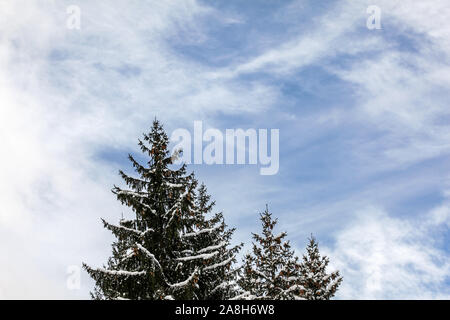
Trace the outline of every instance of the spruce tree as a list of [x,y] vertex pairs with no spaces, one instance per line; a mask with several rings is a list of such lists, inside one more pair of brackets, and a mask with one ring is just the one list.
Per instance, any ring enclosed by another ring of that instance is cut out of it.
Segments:
[[203,264],[198,267],[202,269],[202,275],[199,280],[198,285],[198,294],[199,299],[208,300],[219,300],[230,299],[236,296],[239,292],[237,286],[237,278],[239,269],[232,268],[236,260],[236,255],[242,246],[242,244],[229,248],[232,235],[235,229],[228,229],[221,212],[215,214],[209,219],[205,217],[212,212],[215,202],[210,202],[210,195],[207,194],[206,186],[203,183],[198,190],[197,207],[201,215],[198,216],[202,218],[198,223],[201,227],[193,249],[197,256],[205,256],[197,261]]
[[302,290],[298,259],[295,255],[288,241],[282,240],[288,235],[284,232],[274,236],[273,231],[278,219],[273,219],[271,214],[266,206],[266,210],[260,214],[260,219],[262,223],[262,235],[252,233],[254,239],[252,252],[245,256],[242,268],[243,274],[240,280],[240,285],[244,292],[240,297],[246,299],[278,300],[293,299],[302,299],[300,293]]
[[303,255],[303,260],[300,267],[300,271],[302,276],[302,281],[300,282],[305,289],[302,293],[303,297],[309,300],[328,300],[335,295],[336,292],[343,279],[340,275],[338,270],[331,273],[326,273],[326,269],[329,263],[329,258],[325,256],[321,257],[317,242],[312,235],[307,246],[305,255]]
[[[228,288],[233,279],[233,272],[229,272],[239,246],[227,250],[233,230],[227,230],[221,214],[210,220],[205,218],[205,213],[211,209],[205,199],[209,200],[204,187],[200,187],[199,197],[197,197],[197,181],[192,173],[187,175],[185,164],[177,169],[172,168],[173,159],[168,150],[169,140],[160,123],[155,119],[150,134],[144,134],[144,141],[139,140],[139,145],[142,151],[149,159],[146,166],[141,164],[130,154],[129,158],[139,178],[131,177],[120,170],[119,172],[129,189],[125,189],[115,186],[112,190],[122,204],[128,206],[134,212],[135,218],[127,220],[123,219],[116,225],[103,221],[104,227],[111,231],[117,240],[112,244],[112,255],[108,260],[107,265],[102,268],[93,268],[83,263],[84,268],[97,283],[92,296],[96,299],[190,299],[223,298],[229,297],[234,292],[216,290],[206,285],[207,280],[216,287]],[[219,237],[223,242],[218,242]]]

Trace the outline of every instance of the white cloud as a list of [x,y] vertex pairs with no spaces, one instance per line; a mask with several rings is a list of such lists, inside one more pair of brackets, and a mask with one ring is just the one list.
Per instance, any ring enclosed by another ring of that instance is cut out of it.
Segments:
[[[84,282],[82,293],[68,292],[65,287],[66,266],[84,260],[96,265],[104,262],[111,236],[101,228],[98,217],[117,219],[121,209],[107,190],[117,181],[116,169],[92,160],[99,147],[130,147],[156,114],[170,125],[189,122],[194,119],[211,117],[220,112],[231,114],[255,114],[279,106],[278,86],[256,81],[239,81],[239,76],[247,73],[267,72],[277,76],[285,76],[300,69],[339,54],[357,55],[377,47],[387,49],[375,58],[352,64],[349,69],[326,68],[343,79],[356,85],[361,98],[356,115],[359,121],[390,131],[389,140],[354,149],[369,158],[383,147],[384,161],[374,161],[375,167],[392,167],[391,161],[401,163],[417,161],[447,152],[450,135],[447,127],[436,125],[435,120],[446,114],[446,104],[433,96],[434,87],[449,87],[448,68],[434,58],[435,51],[449,55],[449,23],[441,17],[448,9],[444,1],[436,1],[425,9],[421,3],[410,1],[394,6],[387,1],[380,2],[383,12],[400,26],[411,28],[433,42],[431,49],[422,44],[419,54],[400,54],[379,36],[362,37],[355,32],[359,23],[365,27],[365,6],[348,2],[337,5],[297,37],[265,51],[241,64],[218,70],[186,59],[174,53],[167,44],[168,38],[185,45],[208,40],[202,29],[202,17],[218,16],[217,12],[192,0],[179,3],[156,1],[139,8],[137,1],[121,2],[81,2],[81,31],[65,29],[65,3],[17,1],[0,2],[0,128],[0,146],[3,152],[0,175],[0,250],[7,253],[0,257],[0,298],[87,297],[88,283]],[[342,292],[344,297],[374,297],[401,296],[421,285],[438,285],[449,268],[436,263],[441,253],[430,244],[422,244],[415,240],[425,236],[415,225],[375,211],[374,216],[358,219],[337,236],[337,246],[332,255],[346,275]],[[439,207],[432,214],[434,224],[441,225],[448,221],[448,207]],[[329,218],[328,203],[324,203],[316,216],[311,218],[316,225]],[[243,22],[243,17],[219,17],[223,24]],[[353,207],[348,201],[334,206],[338,213]],[[224,207],[230,211],[236,201],[229,196]],[[128,67],[138,73],[125,76],[120,73]],[[359,201],[369,193],[355,194],[351,201]],[[415,65],[421,72],[415,73],[404,62]],[[345,264],[347,259],[356,265],[356,270]],[[402,274],[402,269],[411,267],[414,272]],[[348,117],[336,114],[337,123]],[[249,183],[240,188],[249,194]],[[251,203],[259,202],[252,191]],[[356,241],[365,234],[365,241]],[[220,185],[221,193],[228,187]],[[433,295],[427,291],[421,297]],[[246,203],[246,212],[252,206]]]
[[416,221],[412,221],[405,218],[393,218],[381,209],[373,208],[367,208],[357,214],[356,218],[345,228],[337,233],[334,249],[328,249],[324,250],[330,257],[333,264],[332,269],[339,269],[345,278],[338,297],[344,299],[430,299],[434,298],[449,299],[450,293],[442,284],[450,277],[449,253],[435,248],[435,242],[439,236],[435,234],[435,225],[429,225],[430,215]]
[[[450,116],[447,105],[448,96],[447,92],[450,87],[450,70],[446,62],[450,57],[450,44],[448,35],[450,31],[450,23],[445,18],[449,8],[445,1],[436,0],[425,4],[417,1],[380,1],[376,4],[381,8],[383,29],[370,31],[365,29],[366,9],[370,2],[341,2],[328,9],[327,13],[319,18],[312,19],[306,31],[300,29],[298,35],[289,40],[268,48],[263,52],[232,68],[213,72],[212,78],[227,78],[249,73],[268,73],[276,77],[292,75],[311,65],[317,65],[352,85],[354,102],[354,106],[347,106],[338,111],[344,115],[336,117],[342,122],[355,123],[370,127],[375,131],[384,132],[383,138],[376,142],[370,140],[364,145],[359,142],[352,151],[356,157],[366,157],[374,171],[389,170],[450,153],[450,129],[446,124]],[[331,64],[329,60],[341,56],[353,57],[353,61],[343,66]],[[414,43],[415,50],[406,50],[396,37],[404,36]],[[320,113],[314,116],[321,117]]]
[[[142,13],[137,6],[138,2],[118,3],[111,7],[109,2],[81,2],[81,30],[65,29],[66,8],[64,3],[15,1],[1,2],[0,25],[2,36],[0,43],[0,146],[2,150],[0,181],[0,249],[3,253],[0,262],[0,286],[3,298],[41,298],[86,297],[91,284],[84,279],[82,292],[68,291],[66,287],[66,269],[68,265],[80,265],[82,260],[98,266],[106,260],[111,235],[103,230],[99,218],[118,220],[122,208],[117,204],[109,190],[113,184],[118,182],[117,167],[111,168],[105,163],[94,160],[94,156],[99,147],[132,147],[156,114],[165,120],[179,117],[181,111],[186,121],[217,112],[227,112],[228,103],[234,107],[232,112],[255,111],[268,104],[276,93],[256,83],[246,88],[230,83],[211,83],[202,76],[203,67],[192,64],[173,54],[166,44],[166,38],[181,34],[186,42],[201,38],[196,20],[211,11],[194,1],[186,0],[182,4],[155,2]],[[128,63],[142,70],[140,79],[126,78],[117,70]]]
[[430,214],[430,222],[433,226],[446,225],[450,228],[450,206],[446,205],[442,205],[432,210]]
[[312,20],[308,25],[307,30],[299,30],[299,35],[274,47],[267,47],[265,51],[258,55],[250,58],[246,61],[231,68],[213,72],[213,77],[237,77],[243,74],[259,72],[270,73],[274,75],[288,75],[296,72],[302,68],[318,62],[323,59],[344,53],[349,54],[356,54],[364,51],[379,44],[377,38],[369,37],[365,39],[357,39],[357,41],[348,33],[359,27],[357,24],[360,19],[360,12],[363,12],[364,6],[360,5],[339,3],[329,9],[327,13],[319,19]]

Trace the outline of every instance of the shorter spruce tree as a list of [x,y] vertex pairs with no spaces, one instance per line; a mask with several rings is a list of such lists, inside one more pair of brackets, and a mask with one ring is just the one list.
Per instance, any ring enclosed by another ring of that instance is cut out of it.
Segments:
[[328,300],[335,295],[336,292],[343,279],[340,275],[339,271],[335,271],[327,274],[326,269],[329,263],[329,258],[326,256],[321,257],[316,239],[312,235],[307,246],[305,255],[303,255],[303,260],[300,266],[301,282],[299,283],[303,286],[302,296],[308,300]]
[[243,291],[240,298],[245,299],[278,300],[302,299],[301,294],[304,290],[301,284],[302,282],[299,263],[288,241],[283,241],[287,234],[283,232],[277,235],[273,233],[277,220],[272,218],[271,214],[266,206],[266,210],[260,214],[260,219],[262,223],[262,234],[253,234],[253,245],[252,252],[247,254],[244,258],[242,269],[242,276],[239,283]]

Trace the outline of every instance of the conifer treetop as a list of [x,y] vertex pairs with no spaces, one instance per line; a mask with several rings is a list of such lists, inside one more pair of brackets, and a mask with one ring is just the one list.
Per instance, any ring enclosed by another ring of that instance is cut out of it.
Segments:
[[241,297],[247,299],[302,299],[299,292],[303,289],[300,283],[299,273],[298,260],[291,248],[289,241],[282,240],[287,236],[287,232],[282,232],[274,236],[274,229],[277,223],[277,219],[273,219],[266,205],[266,210],[260,214],[260,218],[262,225],[262,234],[252,233],[253,239],[252,252],[247,254],[244,259],[243,268],[243,275],[240,283],[244,291]]
[[304,295],[307,300],[328,300],[334,296],[343,279],[338,270],[327,274],[327,267],[329,263],[329,259],[326,255],[322,257],[319,251],[318,243],[313,235],[310,236],[306,250],[306,254],[303,255],[301,266],[300,268],[303,279],[303,285],[305,289]]
[[92,296],[97,299],[210,299],[214,298],[223,299],[232,297],[235,293],[234,285],[236,273],[232,266],[240,246],[228,248],[234,229],[228,229],[220,212],[211,218],[206,217],[214,205],[209,196],[204,185],[198,187],[198,183],[193,173],[186,175],[186,165],[176,169],[171,166],[173,162],[168,150],[169,140],[160,123],[155,119],[149,133],[143,135],[143,140],[137,140],[141,150],[148,159],[146,165],[141,165],[130,153],[128,157],[139,177],[132,177],[120,169],[119,173],[128,188],[114,186],[112,191],[120,202],[131,209],[134,214],[134,219],[121,219],[117,225],[102,220],[104,227],[112,232],[116,239],[112,246],[113,252],[106,265],[101,268],[94,268],[84,264],[84,268],[97,283]]

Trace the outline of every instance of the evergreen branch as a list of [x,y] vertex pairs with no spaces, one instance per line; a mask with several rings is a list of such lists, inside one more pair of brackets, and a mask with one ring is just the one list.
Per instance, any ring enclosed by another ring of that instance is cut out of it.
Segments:
[[193,260],[200,259],[206,260],[211,258],[218,254],[220,252],[216,251],[215,252],[207,254],[202,254],[194,256],[182,257],[176,259],[179,261],[189,261]]
[[153,254],[141,245],[142,244],[137,243],[136,246],[139,250],[140,250],[154,262],[154,265],[155,263],[163,274],[163,270],[159,262]]
[[224,266],[233,261],[234,259],[234,257],[230,257],[232,258],[229,258],[219,263],[214,264],[206,267],[204,269],[205,271],[214,269],[219,267]]
[[173,289],[178,289],[182,288],[186,286],[197,276],[198,272],[198,268],[196,267],[193,273],[185,280],[184,281],[173,284],[169,284],[169,287]]
[[186,233],[182,235],[184,238],[189,237],[197,236],[197,235],[205,233],[210,233],[222,227],[220,225],[212,228],[208,228],[202,229],[198,231],[194,232]]
[[202,249],[198,251],[198,253],[202,253],[210,251],[219,249],[227,245],[228,243],[225,241],[222,242],[217,245],[207,247]]
[[119,230],[130,232],[137,235],[137,236],[141,237],[145,235],[149,232],[153,232],[154,231],[152,228],[148,228],[148,229],[144,231],[140,231],[135,229],[133,229],[123,226],[119,225],[119,226],[111,224],[102,219],[103,222],[106,228],[114,232],[116,232]]
[[146,273],[146,271],[136,271],[116,270],[110,270],[102,268],[98,268],[94,269],[91,269],[95,272],[99,272],[104,273],[111,275],[118,276],[123,276],[127,277],[132,276],[138,276],[145,275]]

